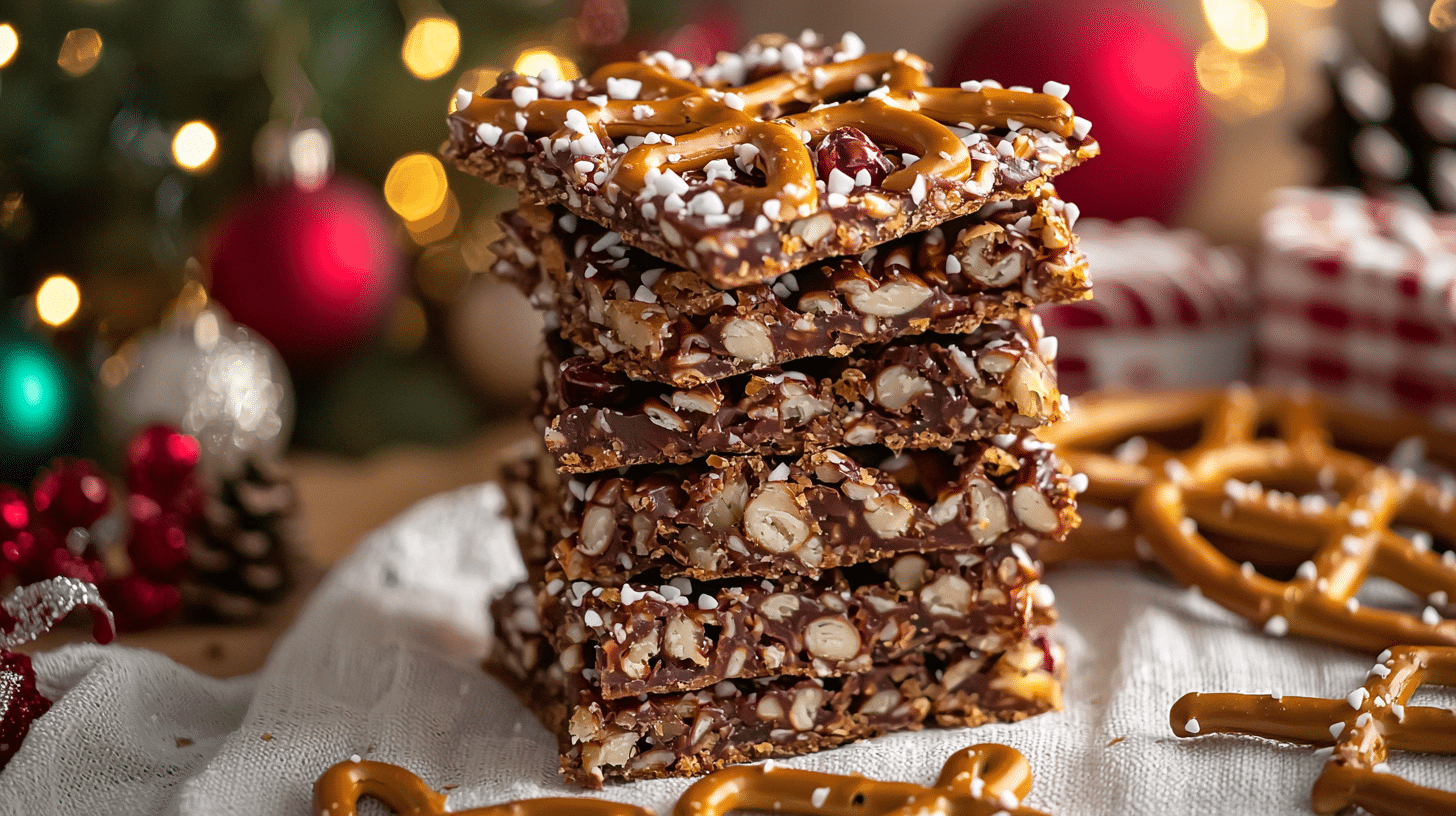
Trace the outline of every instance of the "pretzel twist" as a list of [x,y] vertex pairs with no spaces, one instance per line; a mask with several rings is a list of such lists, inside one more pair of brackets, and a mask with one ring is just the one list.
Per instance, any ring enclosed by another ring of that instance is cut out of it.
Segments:
[[736,766],[715,772],[693,784],[681,795],[672,816],[722,816],[739,809],[833,816],[989,816],[1003,812],[1011,816],[1046,816],[1019,804],[1032,785],[1030,768],[1024,756],[1008,746],[986,742],[963,749],[948,758],[934,787],[926,787],[909,783],[879,781],[856,775],[849,776],[765,766]]
[[[986,743],[965,748],[948,757],[933,787],[774,767],[770,764],[732,767],[712,773],[687,789],[674,807],[674,816],[721,816],[739,807],[833,816],[989,816],[995,812],[1014,816],[1047,816],[1018,804],[1029,793],[1032,783],[1030,767],[1023,754],[1005,745]],[[384,762],[351,760],[336,764],[322,774],[314,785],[314,812],[326,816],[356,816],[359,799],[366,796],[378,799],[401,816],[443,816],[446,796],[431,789],[409,770]],[[627,804],[583,798],[557,797],[516,801],[457,813],[467,816],[653,816],[648,810]]]
[[1407,705],[1413,693],[1424,683],[1456,686],[1456,647],[1402,646],[1387,651],[1361,689],[1345,699],[1187,693],[1169,711],[1173,733],[1181,737],[1215,733],[1245,734],[1333,749],[1311,792],[1311,804],[1316,813],[1326,814],[1357,806],[1377,816],[1399,816],[1456,812],[1456,793],[1422,787],[1389,773],[1381,766],[1390,750],[1456,754],[1456,713],[1448,709]]
[[[1456,561],[1420,547],[1390,528],[1401,523],[1428,528],[1444,539],[1456,538],[1456,512],[1452,496],[1410,473],[1401,474],[1330,444],[1330,430],[1380,437],[1380,444],[1394,444],[1404,432],[1390,417],[1364,431],[1379,419],[1310,395],[1234,388],[1223,391],[1104,398],[1080,405],[1077,418],[1048,433],[1067,462],[1090,477],[1085,499],[1132,507],[1134,526],[1088,550],[1098,558],[1129,557],[1134,534],[1144,535],[1150,554],[1182,583],[1277,635],[1291,633],[1373,652],[1398,643],[1456,645],[1456,621],[1430,620],[1431,609],[1423,617],[1362,606],[1353,597],[1370,574],[1388,578],[1424,597],[1438,592],[1456,598]],[[1098,451],[1137,433],[1166,433],[1195,422],[1203,426],[1198,442],[1184,452],[1149,443],[1146,455],[1134,462]],[[1290,494],[1261,490],[1252,483],[1324,485],[1340,495],[1338,503],[1307,503]],[[1250,562],[1296,570],[1290,581],[1275,580],[1256,571]],[[1438,456],[1456,452],[1451,436],[1431,430]],[[1047,554],[1050,560],[1083,554],[1075,546]],[[1278,438],[1256,438],[1260,425],[1275,424]]]
[[[522,107],[510,99],[475,97],[465,110],[473,121],[524,133],[529,137],[578,138],[586,134],[568,127],[568,113],[579,112],[602,144],[630,135],[667,134],[675,141],[639,145],[625,153],[613,176],[618,187],[631,194],[642,193],[650,171],[702,169],[709,161],[734,158],[736,145],[750,144],[758,148],[767,184],[758,188],[717,179],[710,186],[725,203],[739,201],[758,210],[770,198],[782,203],[776,220],[789,221],[819,209],[814,159],[805,141],[816,141],[839,127],[854,126],[874,139],[920,157],[912,164],[889,175],[881,186],[894,192],[908,192],[918,176],[931,175],[963,182],[974,169],[967,147],[947,125],[1006,127],[1008,118],[1067,138],[1073,134],[1073,110],[1065,101],[1046,94],[987,88],[975,92],[929,86],[928,63],[914,55],[898,52],[870,54],[806,71],[780,73],[741,87],[706,87],[674,77],[660,65],[637,62],[612,63],[594,72],[589,82],[601,88],[608,78],[640,80],[639,100],[608,100],[603,106],[587,100],[538,99]],[[762,119],[793,103],[824,102],[853,92],[859,76],[882,77],[886,92],[775,119]],[[731,92],[742,101],[741,109],[724,101]]]

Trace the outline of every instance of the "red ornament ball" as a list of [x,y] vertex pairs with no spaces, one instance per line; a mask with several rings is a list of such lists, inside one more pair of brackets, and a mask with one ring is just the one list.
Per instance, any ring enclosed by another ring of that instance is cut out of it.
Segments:
[[289,183],[255,191],[238,202],[216,225],[210,241],[211,295],[228,310],[235,321],[250,327],[271,342],[290,363],[305,365],[327,363],[371,335],[397,289],[402,261],[391,237],[391,225],[375,192],[361,182],[336,176],[320,188],[308,189]]
[[39,521],[63,535],[74,527],[88,528],[106,514],[111,504],[110,485],[96,464],[88,460],[68,458],[57,458],[50,467],[39,472],[32,487],[32,501]]
[[166,511],[154,500],[145,496],[134,494],[128,497],[127,505],[131,528],[126,547],[133,569],[139,574],[151,580],[164,583],[178,583],[187,573],[190,560],[185,518]]
[[202,489],[197,480],[196,469],[200,455],[200,446],[196,439],[167,425],[157,424],[143,429],[132,438],[126,448],[126,483],[131,494],[145,496],[161,504],[166,510],[187,517],[200,514],[203,502]]
[[47,712],[52,702],[40,694],[36,688],[35,677],[30,657],[24,654],[0,650],[0,713],[0,763],[0,768],[4,767],[19,749],[32,723]]
[[16,573],[24,565],[30,564],[35,557],[36,537],[29,528],[31,515],[28,498],[24,493],[8,485],[0,485],[0,580]]
[[1048,80],[1071,85],[1067,100],[1079,116],[1092,122],[1091,135],[1101,143],[1102,154],[1055,180],[1063,199],[1077,203],[1083,214],[1118,220],[1141,215],[1168,222],[1188,197],[1203,159],[1208,125],[1194,69],[1194,53],[1174,27],[1151,4],[1129,0],[1090,0],[1076,4],[1059,0],[1017,0],[971,28],[947,59],[941,81],[952,86],[966,80],[994,79],[1007,86],[1024,84],[1039,92]]
[[182,607],[181,593],[176,586],[152,581],[140,575],[131,574],[99,584],[100,593],[114,614],[117,628],[122,631],[139,631],[165,625],[177,619],[180,615]]

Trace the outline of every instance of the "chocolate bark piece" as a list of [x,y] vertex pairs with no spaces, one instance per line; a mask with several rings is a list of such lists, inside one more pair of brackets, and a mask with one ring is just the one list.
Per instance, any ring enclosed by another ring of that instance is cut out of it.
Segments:
[[608,372],[562,341],[550,343],[542,364],[544,442],[563,471],[590,472],[652,462],[684,463],[712,454],[788,454],[845,445],[882,444],[892,449],[936,447],[1043,425],[1061,418],[1061,402],[1052,362],[1043,355],[1055,345],[1041,340],[1032,317],[985,324],[967,336],[919,335],[883,345],[862,347],[846,358],[806,358],[690,388],[630,380]]
[[762,367],[811,356],[843,356],[856,347],[923,332],[965,333],[988,321],[1012,317],[1036,304],[1082,300],[1091,293],[1086,264],[1072,233],[1070,212],[1048,186],[1030,200],[989,205],[976,213],[857,254],[816,263],[767,283],[726,291],[714,287],[701,276],[619,243],[604,228],[558,209],[527,205],[502,216],[503,237],[492,247],[498,257],[493,273],[517,286],[554,319],[561,333],[610,370],[687,387]]
[[681,466],[646,465],[590,476],[554,475],[546,468],[537,468],[538,503],[536,518],[566,579],[612,586],[651,570],[665,580],[680,575],[703,579],[744,576],[816,575],[822,570],[924,551],[980,552],[995,543],[1017,543],[1033,552],[1043,538],[1061,539],[1077,522],[1069,469],[1055,456],[1050,446],[1025,433],[955,445],[945,450],[906,450],[897,455],[879,447],[821,451],[796,457],[714,456]]
[[536,618],[529,585],[524,584],[495,603],[493,611],[498,638],[489,664],[559,740],[562,772],[569,782],[596,789],[606,781],[697,775],[734,763],[799,755],[890,732],[931,726],[972,726],[994,721],[1013,721],[1060,708],[1064,654],[1041,624],[1004,652],[988,654],[951,639],[855,674],[827,678],[773,677],[720,681],[710,689],[607,700],[597,690],[593,670],[584,666],[566,667],[555,655]]
[[857,37],[827,46],[814,37],[791,41],[781,37],[759,38],[738,54],[722,54],[713,66],[698,67],[663,52],[603,67],[590,77],[573,82],[505,73],[485,96],[458,93],[443,152],[458,168],[602,223],[628,242],[727,287],[762,281],[825,257],[855,253],[901,235],[918,232],[995,200],[1026,197],[1053,176],[1099,152],[1086,124],[1060,98],[982,83],[960,89],[930,88],[926,62],[906,52],[865,54]]
[[1039,582],[1041,568],[1020,544],[991,546],[980,553],[909,553],[888,561],[826,571],[814,580],[791,575],[780,581],[746,578],[698,582],[681,576],[661,585],[629,582],[619,587],[595,587],[585,582],[566,583],[550,566],[537,600],[547,638],[564,658],[574,652],[592,654],[600,693],[606,699],[704,688],[725,680],[777,675],[830,677],[867,671],[876,663],[891,662],[943,640],[961,641],[983,652],[1004,652],[1027,634],[1036,600],[1050,601]]

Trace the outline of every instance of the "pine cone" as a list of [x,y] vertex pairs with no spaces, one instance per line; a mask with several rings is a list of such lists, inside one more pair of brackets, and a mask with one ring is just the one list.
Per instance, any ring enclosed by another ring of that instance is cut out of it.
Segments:
[[249,460],[238,475],[211,479],[201,520],[189,541],[192,574],[180,585],[185,605],[192,617],[232,622],[253,619],[261,614],[265,605],[281,599],[292,585],[291,555],[296,546],[297,495],[286,467],[279,461]]

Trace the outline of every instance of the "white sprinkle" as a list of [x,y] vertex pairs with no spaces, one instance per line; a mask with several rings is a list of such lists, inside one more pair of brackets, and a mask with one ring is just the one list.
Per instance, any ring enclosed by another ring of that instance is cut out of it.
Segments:
[[1300,564],[1296,571],[1296,576],[1304,580],[1312,581],[1316,579],[1318,575],[1317,567],[1313,562],[1307,560]]
[[477,134],[486,145],[493,147],[497,145],[504,132],[501,127],[488,123],[481,123],[476,127]]
[[629,584],[624,584],[620,591],[619,595],[621,603],[625,605],[630,605],[646,596],[645,592],[636,589]]
[[773,759],[766,759],[761,766],[764,773],[771,772],[775,768],[776,764]]
[[[1256,570],[1254,566],[1251,562],[1246,561],[1241,564],[1240,571],[1242,576],[1247,579],[1252,577],[1256,574]],[[1189,519],[1185,519],[1185,521],[1189,521]]]
[[1288,621],[1281,615],[1273,615],[1266,623],[1264,627],[1264,632],[1269,635],[1276,637],[1282,637],[1286,635],[1288,631]]
[[1182,483],[1186,481],[1190,475],[1186,466],[1181,462],[1176,459],[1170,459],[1165,462],[1164,466],[1165,474],[1176,483]]
[[1437,590],[1428,595],[1428,602],[1433,606],[1439,607],[1447,605],[1448,601],[1448,596],[1446,592],[1441,590]]
[[924,200],[926,193],[926,184],[924,176],[917,176],[909,191],[913,202],[918,205]]
[[1394,713],[1398,722],[1403,722],[1405,715],[1405,707],[1400,704],[1392,702],[1389,707],[1392,713]]
[[1413,546],[1417,551],[1422,552],[1429,551],[1433,545],[1433,538],[1430,533],[1423,531],[1416,531],[1410,536],[1410,540]]
[[658,587],[658,593],[663,596],[664,600],[670,602],[680,597],[682,593],[677,587],[670,584],[665,584]]
[[1347,703],[1354,709],[1359,710],[1369,698],[1369,691],[1362,687],[1356,689],[1349,694],[1346,699]]
[[1380,762],[1375,764],[1371,768],[1373,773],[1388,774],[1392,773],[1387,762]]
[[1080,210],[1079,206],[1072,202],[1068,202],[1064,205],[1063,212],[1068,224],[1069,228],[1074,227],[1080,215]]
[[1349,521],[1352,527],[1361,529],[1368,528],[1371,524],[1371,516],[1369,512],[1363,509],[1354,509],[1349,514]]
[[803,48],[795,42],[789,42],[784,45],[780,52],[781,61],[785,70],[792,72],[804,71],[805,65]]
[[[1196,520],[1186,517],[1180,521],[1179,526],[1180,531],[1186,536],[1191,536],[1196,534],[1198,530]],[[1246,562],[1245,566],[1247,567],[1248,571],[1252,571],[1252,565]]]
[[1282,692],[1271,692],[1270,696],[1273,700],[1278,701],[1282,700]]
[[1200,731],[1200,724],[1196,718],[1190,718],[1185,724],[1185,730],[1192,734],[1198,734]]
[[1125,529],[1128,519],[1127,511],[1123,508],[1115,508],[1109,511],[1105,518],[1105,525],[1111,529]]
[[520,86],[513,89],[511,93],[512,100],[517,107],[525,107],[539,98],[539,92],[535,87],[527,86]]
[[1082,117],[1074,116],[1073,123],[1073,137],[1079,139],[1085,139],[1090,132],[1092,125],[1090,121]]
[[790,472],[790,468],[788,462],[783,462],[776,466],[771,472],[769,476],[769,481],[774,482],[786,481]]
[[1388,667],[1382,664],[1375,664],[1367,674],[1367,676],[1372,675],[1377,675],[1382,678],[1388,677],[1392,670]]
[[962,82],[960,86],[961,90],[974,93],[982,90],[984,84],[980,81],[974,80],[969,80]]
[[962,267],[960,260],[954,255],[948,255],[946,259],[945,270],[946,274],[960,274]]
[[577,109],[572,108],[567,111],[565,122],[567,128],[572,131],[578,134],[584,134],[590,131],[590,127],[584,113]]
[[1042,92],[1056,97],[1064,100],[1070,90],[1069,85],[1054,81],[1049,81],[1043,84]]
[[637,100],[642,87],[641,81],[634,79],[608,77],[606,81],[606,88],[610,98],[621,100]]
[[1341,547],[1344,552],[1351,555],[1358,554],[1362,548],[1364,543],[1360,538],[1353,536],[1347,535],[1342,537],[1341,542]]
[[1011,790],[1003,790],[998,797],[997,803],[1002,808],[1008,811],[1016,809],[1020,804],[1019,800]]
[[559,578],[554,578],[548,582],[545,588],[548,596],[553,597],[559,595],[564,586],[564,581]]
[[473,100],[474,94],[466,89],[462,88],[456,90],[455,99],[455,107],[457,111],[463,110],[469,106]]
[[698,599],[698,604],[699,608],[705,611],[711,611],[717,609],[719,605],[715,598],[706,594],[701,594]]
[[1019,131],[1024,123],[1018,120],[1007,118],[1007,128],[1012,131]]
[[1341,722],[1332,723],[1329,727],[1329,731],[1334,738],[1338,739],[1345,728],[1345,723],[1341,721]]
[[1333,745],[1317,749],[1313,752],[1313,756],[1317,759],[1324,759],[1330,757],[1333,753],[1334,749]]
[[1351,596],[1345,603],[1345,607],[1348,612],[1352,614],[1358,611],[1360,607],[1360,603],[1357,598]]
[[1074,493],[1082,493],[1086,492],[1089,486],[1089,477],[1084,473],[1074,473],[1069,479],[1068,484]]
[[815,789],[811,795],[811,802],[814,808],[820,808],[824,805],[831,790],[831,787],[821,787]]
[[853,89],[857,92],[865,92],[875,87],[875,81],[870,74],[864,73],[859,75],[854,79]]
[[744,111],[745,103],[741,95],[731,92],[725,94],[723,100],[724,104],[731,109],[739,111]]
[[828,192],[833,193],[848,194],[855,188],[855,180],[838,168],[832,168],[826,181],[826,188]]
[[781,212],[781,201],[777,199],[769,199],[763,202],[762,209],[763,214],[768,218],[772,220],[778,220]]
[[1424,623],[1429,626],[1435,626],[1441,622],[1441,617],[1439,612],[1432,606],[1428,606],[1423,610],[1421,618]]
[[847,59],[853,59],[863,55],[866,47],[863,41],[859,36],[852,32],[847,32],[842,35],[840,42],[840,52],[836,56],[836,62],[841,55]]
[[1391,651],[1388,649],[1384,649],[1377,657],[1377,663],[1385,663],[1391,659]]
[[1357,716],[1354,725],[1358,728],[1362,728],[1370,722],[1372,718],[1370,712],[1363,712]]
[[599,627],[603,624],[603,620],[597,611],[590,609],[584,613],[584,621],[588,627]]

